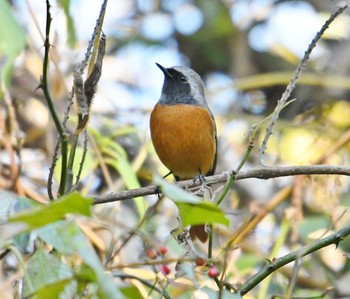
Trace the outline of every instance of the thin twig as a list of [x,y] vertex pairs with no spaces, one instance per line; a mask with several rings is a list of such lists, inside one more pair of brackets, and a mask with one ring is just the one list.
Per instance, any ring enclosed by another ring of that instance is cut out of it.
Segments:
[[[94,30],[92,34],[92,38],[89,41],[89,42],[86,53],[85,54],[84,60],[82,62],[80,66],[81,68],[81,73],[82,75],[83,71],[86,67],[90,58],[91,52],[94,45],[96,35],[98,38],[102,28],[102,27],[104,16],[108,0],[104,0],[101,7],[99,16],[98,17]],[[99,40],[99,39],[100,38],[96,39]]]
[[153,205],[148,208],[143,218],[141,219],[136,228],[132,230],[126,238],[122,241],[120,246],[115,250],[114,255],[115,256],[117,256],[119,253],[131,239],[139,230],[143,224],[147,222],[154,214],[156,210],[159,206],[163,198],[164,197],[159,197],[157,201]]
[[269,139],[271,135],[275,124],[277,120],[282,109],[286,106],[288,98],[289,98],[292,91],[293,91],[300,76],[305,67],[307,61],[313,49],[315,48],[318,41],[322,36],[329,26],[339,14],[340,14],[349,6],[344,5],[334,12],[324,24],[321,29],[316,35],[308,47],[300,63],[294,73],[285,91],[282,95],[281,99],[279,100],[275,109],[271,116],[269,123],[267,127],[263,142],[259,150],[259,165],[264,165],[264,156],[267,148],[267,144]]
[[53,195],[53,191],[52,189],[54,172],[56,165],[58,157],[58,153],[60,146],[60,139],[58,135],[54,149],[54,151],[51,162],[51,167],[49,167],[49,171],[47,187],[48,194],[49,198],[51,201],[55,199],[55,196]]
[[[350,167],[331,165],[311,165],[309,166],[300,166],[278,167],[260,167],[251,170],[243,171],[237,174],[225,172],[224,173],[206,177],[205,180],[207,186],[214,184],[226,182],[228,174],[234,177],[235,181],[251,178],[268,179],[288,176],[305,175],[341,175],[350,176]],[[94,204],[100,204],[110,202],[121,201],[143,196],[160,193],[158,187],[154,185],[150,185],[150,186],[134,189],[122,191],[94,197]],[[200,186],[200,182],[192,180],[188,180],[175,183],[184,189]]]
[[269,212],[273,211],[279,205],[288,198],[292,190],[292,187],[285,187],[275,194],[268,203],[265,208],[248,220],[244,222],[236,232],[235,234],[230,237],[225,246],[223,245],[224,251],[230,251],[243,241],[255,228]]
[[317,159],[315,163],[319,164],[324,163],[328,159],[336,152],[345,145],[349,143],[350,139],[350,129],[349,129],[339,137],[322,155],[319,159]]
[[[41,79],[40,86],[44,93],[48,106],[51,115],[54,121],[55,125],[60,137],[61,144],[62,162],[60,182],[59,190],[59,194],[63,195],[65,190],[66,176],[67,154],[68,143],[67,139],[67,135],[64,128],[59,119],[50,94],[48,86],[48,74],[49,62],[50,42],[49,38],[52,18],[50,11],[50,4],[49,0],[46,0],[46,30],[44,46],[45,50],[43,65],[43,74]],[[49,193],[50,198],[53,195]],[[47,185],[51,185],[50,183]]]
[[[197,257],[190,257],[192,258],[186,257],[173,257],[171,258],[165,258],[154,260],[150,260],[139,262],[134,262],[126,264],[119,264],[108,267],[108,270],[113,270],[127,268],[141,268],[145,266],[155,266],[165,264],[175,264],[179,262],[185,263],[186,262],[195,264]],[[208,263],[213,261],[211,260],[207,260]]]
[[83,169],[83,165],[84,165],[87,153],[88,135],[88,134],[87,130],[84,130],[84,137],[83,148],[84,148],[81,159],[77,175],[76,176],[76,181],[73,187],[77,189],[80,181],[81,174]]
[[[51,166],[49,169],[48,183],[47,187],[48,189],[48,193],[50,200],[54,200],[54,194],[53,196],[52,188],[54,172],[56,165],[58,157],[58,153],[60,146],[60,137],[58,134],[52,158]],[[71,108],[73,104],[74,90],[74,86],[73,86],[71,91],[68,96],[68,100],[66,110],[64,114],[64,118],[62,122],[63,127],[66,131],[67,120],[68,121]]]
[[288,289],[287,290],[284,296],[284,299],[290,299],[292,295],[294,289],[296,285],[299,272],[301,265],[301,257],[297,257],[295,261],[291,278],[289,281]]

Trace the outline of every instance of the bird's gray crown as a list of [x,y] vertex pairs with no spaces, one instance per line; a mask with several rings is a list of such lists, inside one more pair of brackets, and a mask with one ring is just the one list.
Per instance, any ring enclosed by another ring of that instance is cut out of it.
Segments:
[[159,102],[162,104],[172,105],[179,104],[189,104],[203,106],[208,107],[205,99],[205,94],[204,85],[199,75],[193,70],[187,67],[181,66],[175,66],[168,68],[163,67],[159,64],[157,65],[162,71],[164,75],[164,81],[163,85],[162,92]]

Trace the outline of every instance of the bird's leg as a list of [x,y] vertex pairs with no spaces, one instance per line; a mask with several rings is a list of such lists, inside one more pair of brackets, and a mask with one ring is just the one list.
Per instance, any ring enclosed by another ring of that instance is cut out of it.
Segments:
[[200,174],[194,178],[194,182],[196,185],[197,181],[198,180],[200,184],[205,184],[205,177],[200,171]]
[[200,172],[200,174],[196,177],[194,178],[194,182],[195,184],[198,179],[200,183],[200,189],[197,191],[195,193],[200,196],[204,193],[204,189],[208,190],[210,193],[210,198],[212,198],[212,191],[210,187],[206,184],[205,176]]
[[159,186],[157,186],[156,189],[156,193],[155,193],[157,196],[159,201],[163,195]]

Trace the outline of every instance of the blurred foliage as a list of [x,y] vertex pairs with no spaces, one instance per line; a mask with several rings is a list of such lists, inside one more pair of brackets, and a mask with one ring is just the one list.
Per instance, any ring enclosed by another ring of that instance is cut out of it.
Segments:
[[[1,263],[0,286],[2,297],[67,298],[219,298],[218,286],[209,270],[215,267],[231,285],[238,287],[261,268],[265,263],[319,239],[349,224],[350,189],[348,177],[324,176],[303,176],[264,181],[250,179],[235,183],[231,192],[220,207],[211,202],[198,201],[197,197],[163,180],[153,179],[153,174],[165,175],[167,171],[156,156],[150,142],[148,124],[149,114],[160,93],[162,75],[150,66],[159,61],[168,66],[171,62],[192,66],[206,81],[208,102],[216,117],[219,136],[218,172],[235,169],[245,154],[250,125],[259,123],[272,112],[301,57],[295,46],[304,51],[307,45],[301,45],[303,33],[297,34],[284,23],[270,23],[282,9],[303,8],[311,22],[303,26],[302,14],[298,14],[292,27],[316,33],[324,20],[336,7],[335,1],[214,1],[210,0],[112,1],[108,4],[104,31],[108,38],[102,78],[91,111],[88,135],[88,149],[78,193],[72,193],[49,204],[46,193],[48,172],[56,135],[41,91],[37,89],[42,71],[43,43],[40,32],[44,32],[45,5],[43,1],[13,2],[12,6],[4,0],[0,0],[0,66],[1,70],[0,121],[0,221],[0,249]],[[350,102],[349,16],[347,11],[331,26],[311,57],[292,97],[297,99],[283,111],[268,145],[266,161],[269,165],[350,164]],[[348,237],[335,248],[330,246],[302,259],[296,277],[290,264],[272,274],[248,294],[244,298],[269,298],[277,294],[285,297],[291,287],[293,297],[334,298],[350,296],[349,271],[350,241]],[[68,92],[72,85],[72,69],[82,60],[98,11],[89,19],[88,7],[79,7],[75,1],[52,1],[54,26],[52,30],[49,74],[50,88],[58,113],[64,115]],[[156,182],[166,197],[154,196],[95,206],[86,194],[97,196],[107,193],[148,185]],[[214,224],[212,253],[208,255],[208,248],[200,244],[176,240],[172,232],[188,224],[200,222],[204,220]],[[264,132],[263,126],[245,168],[257,167],[257,154]],[[263,33],[254,31],[274,27],[268,38],[274,42],[264,47]],[[77,120],[72,113],[67,124],[67,133],[73,133]],[[82,141],[77,150],[73,173],[78,168],[82,150]],[[240,298],[242,296],[223,290],[220,298]],[[214,200],[220,196],[223,186],[211,189]],[[251,225],[255,215],[264,215],[256,226]],[[227,240],[240,239],[234,247],[227,246]],[[277,33],[290,40],[285,44]]]
[[25,32],[20,26],[15,19],[12,11],[10,6],[6,0],[0,0],[0,16],[1,20],[0,35],[0,56],[1,76],[1,80],[8,86],[10,83],[13,65],[16,58],[25,46]]

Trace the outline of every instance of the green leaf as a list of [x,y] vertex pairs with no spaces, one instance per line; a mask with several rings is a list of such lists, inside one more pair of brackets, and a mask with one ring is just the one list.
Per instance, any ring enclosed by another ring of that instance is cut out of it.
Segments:
[[161,190],[164,195],[172,200],[177,203],[178,202],[197,204],[202,202],[202,199],[197,196],[182,189],[178,186],[177,185],[168,183],[167,181],[158,176],[154,176],[154,183],[158,186],[159,186]]
[[78,272],[76,273],[76,277],[80,278],[79,279],[79,280],[88,281],[97,281],[97,278],[95,273],[92,268],[85,264],[82,264]]
[[167,181],[159,177],[155,177],[154,180],[155,184],[159,186],[164,195],[175,202],[179,210],[183,226],[199,224],[209,224],[220,223],[225,225],[229,225],[229,221],[226,217],[224,213],[215,203],[209,202],[204,201],[199,197],[187,192],[176,185],[168,183]]
[[70,0],[59,0],[58,2],[63,9],[64,12],[67,20],[68,41],[68,43],[69,47],[73,48],[76,44],[76,35],[74,23],[73,19],[70,13]]
[[224,213],[218,206],[213,203],[209,202],[202,202],[198,204],[193,204],[178,202],[176,202],[177,207],[178,207],[182,222],[182,224],[184,227],[188,225],[205,224],[205,223],[209,224],[220,223],[225,225],[229,225],[229,221],[226,217]]
[[248,273],[253,269],[260,263],[261,263],[261,258],[256,255],[252,254],[246,254],[239,257],[236,262],[236,266],[239,273]]
[[8,222],[22,222],[27,223],[28,229],[32,229],[37,228],[56,221],[63,218],[67,213],[79,214],[87,216],[90,216],[90,207],[93,202],[93,199],[87,199],[83,197],[77,193],[72,193],[48,205],[43,205],[38,208],[33,209],[10,217]]
[[[58,296],[62,291],[65,285],[70,282],[73,275],[73,271],[67,264],[63,263],[60,259],[53,255],[48,253],[43,249],[39,248],[34,254],[29,261],[26,271],[25,276],[25,284],[24,293],[25,297],[30,295],[32,293],[36,293],[38,296],[40,292],[43,293],[43,289],[47,291],[47,298],[58,298]],[[39,293],[36,292],[41,289]],[[39,298],[45,298],[40,296],[39,296]],[[48,286],[52,284],[55,285]]]
[[13,14],[10,6],[6,0],[0,0],[0,57],[1,59],[1,54],[5,55],[6,61],[4,65],[0,66],[1,72],[1,80],[3,80],[7,86],[9,86],[11,77],[13,64],[15,59],[23,48],[25,47],[26,41],[25,33],[16,20]]
[[[81,257],[85,264],[89,266],[94,272],[99,287],[98,292],[100,298],[123,298],[121,294],[115,286],[110,275],[104,273],[104,269],[99,258],[82,232],[76,223],[71,221],[60,221],[41,228],[37,231],[38,236],[47,243],[52,245],[57,251],[64,255],[70,255],[75,254]],[[85,276],[85,279],[95,279],[88,271]],[[83,273],[79,273],[79,277],[83,278]]]
[[142,299],[144,298],[137,287],[133,286],[127,286],[129,287],[124,287],[120,289],[125,298]]
[[29,210],[36,207],[41,205],[37,202],[24,197],[19,196],[12,192],[1,190],[0,193],[0,220],[2,223],[2,232],[0,235],[0,243],[4,243],[11,240],[16,247],[21,253],[25,253],[27,250],[27,248],[33,245],[34,240],[31,238],[29,233],[20,233],[26,229],[26,225],[21,223],[7,223],[8,219],[11,215],[15,215],[21,212]]
[[[60,299],[71,298],[75,298],[76,294],[79,293],[78,284],[75,278],[71,282],[66,284],[63,291],[61,292],[59,297]],[[62,282],[64,282],[63,280]]]
[[1,201],[0,210],[0,221],[3,222],[7,221],[8,217],[11,215],[16,213],[20,211],[27,210],[34,207],[38,206],[40,205],[36,202],[32,200],[22,197],[21,197],[16,194],[15,193],[3,190],[0,190],[0,203]]
[[[108,165],[112,166],[115,170],[119,172],[125,184],[128,189],[135,189],[141,187],[136,175],[128,159],[127,153],[125,151],[119,144],[111,139],[101,135],[95,130],[93,133],[99,146],[102,150],[105,157],[104,160]],[[138,197],[134,199],[138,212],[140,218],[143,218],[147,207],[146,206],[144,197]]]
[[329,227],[330,223],[329,218],[323,215],[319,215],[321,216],[311,216],[302,221],[298,224],[298,229],[299,233],[303,238],[307,238],[310,233],[319,229],[325,229]]
[[67,279],[59,281],[58,281],[52,284],[47,285],[44,287],[35,292],[35,299],[39,299],[56,298],[68,298],[66,297],[62,297],[62,293],[67,285],[72,282],[72,279]]
[[[106,158],[106,162],[111,161],[111,165],[119,172],[124,181],[127,188],[130,189],[134,189],[139,188],[141,187],[136,175],[132,168],[132,167],[128,159],[121,155],[115,159],[111,160],[110,159]],[[146,210],[146,206],[144,197],[138,197],[134,199],[134,201],[136,205],[140,219],[144,216]]]

